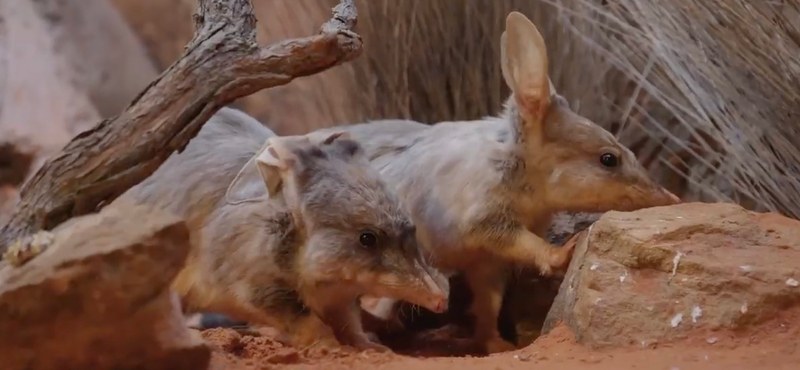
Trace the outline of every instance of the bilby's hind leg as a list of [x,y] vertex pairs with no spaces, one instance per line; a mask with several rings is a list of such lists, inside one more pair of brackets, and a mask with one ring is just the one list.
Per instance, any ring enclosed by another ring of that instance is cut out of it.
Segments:
[[490,354],[512,350],[516,348],[513,344],[503,339],[498,330],[498,318],[502,305],[507,276],[505,263],[497,261],[486,262],[463,272],[473,293],[473,299],[471,310],[475,317],[475,328],[473,340]]

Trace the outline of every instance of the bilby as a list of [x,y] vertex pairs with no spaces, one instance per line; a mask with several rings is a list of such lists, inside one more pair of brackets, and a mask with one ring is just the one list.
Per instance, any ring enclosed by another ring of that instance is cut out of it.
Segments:
[[[501,116],[472,121],[438,123],[430,126],[411,121],[385,120],[320,130],[308,135],[325,135],[344,130],[361,143],[370,161],[386,182],[393,185],[411,214],[428,260],[444,273],[463,273],[474,296],[471,310],[477,320],[473,339],[489,353],[512,349],[513,345],[501,338],[497,328],[497,319],[510,265],[517,264],[535,266],[543,276],[568,265],[572,248],[558,248],[543,240],[553,215],[560,211],[583,212],[623,211],[678,203],[677,198],[650,179],[632,152],[617,141],[612,134],[585,118],[571,111],[565,99],[556,93],[547,75],[548,65],[545,44],[535,25],[520,13],[513,12],[506,18],[506,29],[501,38],[502,74],[512,93]],[[390,306],[371,302],[372,309]]]
[[363,349],[388,350],[367,337],[362,329],[358,299],[365,294],[408,300],[440,313],[447,308],[448,287],[437,284],[415,238],[415,225],[397,197],[370,166],[360,145],[341,132],[336,132],[315,141],[303,136],[278,137],[254,119],[239,111],[224,108],[211,118],[182,152],[173,154],[152,176],[123,194],[117,204],[128,201],[156,204],[184,218],[190,231],[191,250],[185,266],[173,282],[172,288],[178,292],[188,312],[217,312],[238,320],[275,327],[281,332],[283,341],[300,346],[320,342],[330,344],[341,343]]

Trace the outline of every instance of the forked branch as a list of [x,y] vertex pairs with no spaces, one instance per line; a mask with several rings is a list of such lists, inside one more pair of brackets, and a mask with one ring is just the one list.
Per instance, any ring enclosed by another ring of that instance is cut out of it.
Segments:
[[342,0],[334,9],[332,18],[322,26],[318,34],[305,38],[286,40],[263,48],[256,43],[256,22],[250,0],[199,0],[195,22],[195,34],[180,58],[147,87],[120,115],[103,121],[72,139],[59,154],[47,161],[22,188],[20,201],[8,224],[0,232],[0,252],[4,252],[11,242],[40,230],[49,230],[70,218],[94,212],[149,176],[176,150],[182,150],[211,116],[223,106],[239,98],[263,89],[286,84],[298,77],[312,75],[355,58],[361,54],[361,37],[352,31],[358,18],[353,0]]

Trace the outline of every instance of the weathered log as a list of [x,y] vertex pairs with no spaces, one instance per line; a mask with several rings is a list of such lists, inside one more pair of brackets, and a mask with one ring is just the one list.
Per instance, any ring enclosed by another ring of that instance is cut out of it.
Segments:
[[0,252],[4,252],[12,242],[41,230],[49,230],[73,217],[94,212],[149,176],[176,150],[182,150],[212,115],[220,108],[236,99],[266,88],[284,85],[298,77],[311,75],[356,58],[361,52],[361,37],[352,31],[357,19],[356,9],[352,0],[342,0],[333,10],[333,18],[322,25],[319,34],[310,37],[288,40],[264,47],[256,43],[255,21],[250,0],[199,0],[195,21],[195,36],[186,47],[184,55],[151,83],[120,115],[103,121],[72,139],[60,153],[48,161],[22,188],[21,197],[14,214],[0,232]]

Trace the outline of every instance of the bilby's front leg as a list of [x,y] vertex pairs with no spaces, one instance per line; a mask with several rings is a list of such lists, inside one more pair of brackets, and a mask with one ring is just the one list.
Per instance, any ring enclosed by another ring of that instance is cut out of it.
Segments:
[[488,354],[512,350],[517,347],[501,338],[497,325],[497,321],[502,304],[507,275],[507,263],[496,261],[484,261],[480,265],[467,269],[464,273],[468,284],[473,294],[473,300],[471,310],[475,317],[475,330],[473,338]]
[[571,258],[574,245],[569,243],[560,248],[554,246],[535,234],[524,228],[519,228],[510,244],[494,248],[490,251],[500,257],[514,263],[537,267],[541,275],[547,276],[551,275],[554,269],[563,269],[567,267]]
[[309,308],[332,332],[334,336],[341,344],[351,346],[361,350],[371,349],[382,352],[392,351],[389,348],[370,340],[363,328],[361,318],[361,309],[358,299],[358,295],[351,292],[339,289],[314,289],[304,295],[304,300]]
[[295,346],[297,348],[319,347],[326,348],[333,348],[340,347],[341,343],[336,338],[331,327],[324,323],[320,317],[313,313],[309,313],[298,317],[291,321],[287,321],[279,341]]
[[371,349],[382,352],[391,352],[389,348],[377,343],[371,341],[363,329],[361,319],[361,309],[355,299],[347,304],[326,307],[322,309],[319,315],[323,322],[327,324],[332,330],[335,337],[340,343],[354,347],[361,350]]

